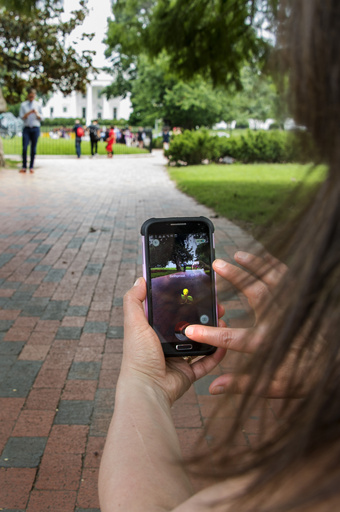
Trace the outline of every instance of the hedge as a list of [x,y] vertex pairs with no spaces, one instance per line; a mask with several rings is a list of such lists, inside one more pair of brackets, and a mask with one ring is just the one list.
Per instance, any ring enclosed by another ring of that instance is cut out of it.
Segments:
[[171,141],[169,150],[165,151],[165,155],[169,158],[169,163],[175,163],[176,165],[180,165],[184,163],[190,165],[198,165],[204,160],[215,161],[218,159],[220,151],[219,142],[219,138],[216,136],[210,136],[208,130],[191,131],[187,130],[180,135],[176,135]]
[[186,131],[181,135],[176,136],[171,140],[170,147],[165,153],[169,160],[169,164],[178,165],[196,165],[200,164],[204,161],[215,162],[222,162],[225,157],[244,163],[259,163],[263,162],[270,163],[300,162],[304,161],[302,148],[308,143],[308,135],[304,132],[287,132],[278,130],[264,131],[248,131],[244,134],[238,136],[224,137],[219,137],[215,135],[210,135],[207,130],[199,130],[197,131]]
[[[85,118],[45,118],[41,125],[46,126],[59,126],[74,127],[76,119],[80,119],[81,122],[84,126],[85,122]],[[128,121],[123,119],[117,120],[113,119],[98,119],[98,124],[101,126],[109,126],[114,125],[120,127],[128,127]]]

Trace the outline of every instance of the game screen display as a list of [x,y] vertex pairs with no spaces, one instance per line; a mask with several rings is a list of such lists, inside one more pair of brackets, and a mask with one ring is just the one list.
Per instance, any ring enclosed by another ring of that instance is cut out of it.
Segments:
[[188,341],[183,331],[190,324],[215,325],[214,296],[215,292],[211,264],[211,249],[208,229],[201,226],[199,231],[192,233],[183,232],[163,234],[150,234],[148,238],[149,254],[149,271],[151,286],[151,309],[152,313],[151,323],[160,338],[161,342],[179,344]]

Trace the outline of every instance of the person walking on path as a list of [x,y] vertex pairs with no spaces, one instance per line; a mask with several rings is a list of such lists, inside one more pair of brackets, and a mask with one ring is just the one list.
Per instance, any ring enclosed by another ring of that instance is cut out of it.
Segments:
[[80,122],[81,121],[77,119],[74,126],[73,130],[75,134],[75,144],[77,157],[80,158],[81,154],[81,144],[82,138],[84,134],[84,130]]
[[163,133],[162,131],[163,144],[163,148],[164,150],[168,150],[169,149],[170,137],[170,133],[168,128],[164,128]]
[[91,155],[94,156],[98,153],[98,142],[100,139],[100,131],[98,126],[98,122],[97,120],[93,120],[91,125],[88,127],[90,136],[91,148]]
[[108,158],[112,158],[113,156],[113,145],[114,145],[116,141],[116,137],[114,127],[112,125],[109,131],[108,138],[106,139],[107,143],[106,148]]
[[143,149],[144,145],[144,135],[145,137],[144,131],[142,127],[139,127],[138,130],[137,135],[138,147],[141,149]]
[[29,88],[28,93],[27,100],[21,104],[20,109],[19,117],[23,120],[24,124],[22,139],[23,144],[22,149],[22,169],[18,172],[27,173],[27,149],[30,144],[30,173],[34,173],[34,162],[37,144],[40,134],[40,125],[43,118],[41,104],[35,100],[36,94],[36,90],[33,88]]

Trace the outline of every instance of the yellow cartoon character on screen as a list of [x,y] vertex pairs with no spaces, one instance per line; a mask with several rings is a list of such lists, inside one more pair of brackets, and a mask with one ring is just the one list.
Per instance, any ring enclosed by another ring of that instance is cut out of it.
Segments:
[[181,296],[181,303],[184,304],[191,304],[193,302],[193,298],[190,294],[189,296],[189,291],[186,287],[185,289],[183,289]]

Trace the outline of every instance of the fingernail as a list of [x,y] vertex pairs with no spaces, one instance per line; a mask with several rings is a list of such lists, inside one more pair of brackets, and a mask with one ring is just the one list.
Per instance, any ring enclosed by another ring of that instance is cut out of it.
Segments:
[[193,335],[194,331],[193,327],[191,326],[187,326],[189,327],[186,327],[184,332],[186,336],[190,336]]
[[237,251],[235,254],[236,258],[240,260],[244,261],[248,260],[249,256],[249,254],[245,252],[241,251]]
[[214,266],[217,268],[222,269],[227,266],[227,264],[224,260],[220,259],[216,259],[214,263]]
[[134,286],[138,286],[139,285],[142,278],[140,277],[138,278],[137,279],[134,284]]
[[224,393],[224,388],[221,386],[215,386],[215,387],[211,389],[211,394],[214,395],[220,394]]

